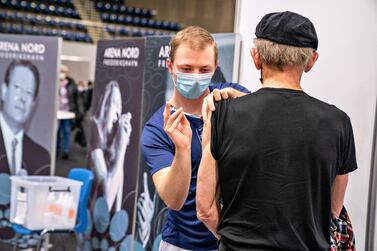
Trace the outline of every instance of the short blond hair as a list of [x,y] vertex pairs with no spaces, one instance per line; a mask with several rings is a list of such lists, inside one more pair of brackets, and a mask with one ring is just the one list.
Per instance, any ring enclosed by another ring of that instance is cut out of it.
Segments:
[[314,49],[310,48],[305,48],[292,46],[283,44],[279,44],[269,40],[256,38],[254,41],[255,47],[260,56],[261,63],[281,70],[282,72],[285,66],[298,66],[304,69],[313,55]]
[[188,26],[177,33],[172,39],[170,43],[170,59],[173,63],[176,51],[181,44],[185,44],[189,46],[192,50],[202,50],[209,46],[213,46],[214,50],[215,58],[215,64],[217,64],[218,56],[218,49],[216,44],[211,34],[206,30],[200,27],[196,26]]

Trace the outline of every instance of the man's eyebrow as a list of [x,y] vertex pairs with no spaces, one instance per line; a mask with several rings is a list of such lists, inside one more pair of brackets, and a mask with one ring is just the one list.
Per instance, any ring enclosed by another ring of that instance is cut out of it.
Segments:
[[[182,65],[178,64],[178,67],[195,67],[195,66],[188,64],[180,64]],[[199,68],[208,68],[212,66],[208,64],[209,65],[199,66]]]

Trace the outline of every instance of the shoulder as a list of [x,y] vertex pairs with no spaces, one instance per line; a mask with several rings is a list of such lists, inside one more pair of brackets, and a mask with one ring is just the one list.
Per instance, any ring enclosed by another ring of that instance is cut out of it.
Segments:
[[4,141],[3,137],[3,133],[1,129],[1,125],[0,127],[0,142],[3,142]]
[[163,115],[165,104],[164,105],[159,108],[159,109],[155,111],[146,123],[146,125],[150,124],[157,125],[161,125],[162,128],[163,124]]
[[27,170],[28,174],[39,175],[48,175],[50,171],[50,168],[51,160],[49,152],[43,147],[39,144],[32,140],[28,135],[24,134],[23,141],[23,149],[27,149],[27,151],[23,151],[23,167]]
[[240,108],[249,110],[252,106],[252,108],[256,108],[254,103],[257,103],[259,99],[259,95],[257,91],[255,92],[251,92],[246,89],[247,91],[247,95],[246,95],[232,99],[231,98],[215,102],[215,108],[216,106],[215,112],[222,113],[223,113],[229,109],[238,109]]
[[211,85],[209,88],[211,92],[215,89],[234,88],[232,89],[235,89],[245,93],[250,93],[250,91],[248,89],[241,85],[236,83],[217,83],[219,84]]
[[50,155],[46,149],[32,139],[26,134],[24,134],[24,140],[23,138],[24,144],[23,148],[30,149],[32,149],[33,155],[38,156],[36,155],[45,157],[48,156],[48,159]]
[[101,142],[102,133],[101,133],[97,123],[96,122],[94,117],[91,117],[89,122],[90,132],[90,138],[89,151],[91,151],[98,148],[99,149],[103,148],[102,147]]
[[149,119],[145,124],[142,132],[141,141],[142,145],[152,143],[152,141],[161,140],[165,141],[169,141],[169,138],[163,129],[163,113],[165,105],[164,105],[158,109]]
[[343,122],[346,122],[350,120],[347,114],[336,106],[332,104],[323,101],[317,98],[307,95],[308,96],[308,100],[312,103],[314,109],[316,109],[324,116],[326,116],[333,119],[337,119]]
[[89,123],[90,130],[96,134],[98,134],[100,130],[100,129],[97,122],[96,123],[96,119],[93,115],[91,118],[90,116]]

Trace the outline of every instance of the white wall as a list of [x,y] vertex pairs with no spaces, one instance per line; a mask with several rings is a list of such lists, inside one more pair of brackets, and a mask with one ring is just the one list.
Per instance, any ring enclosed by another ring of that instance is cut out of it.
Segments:
[[329,103],[335,104],[339,108],[345,111],[351,118],[354,130],[357,150],[357,158],[359,169],[351,174],[345,204],[349,211],[353,222],[358,250],[364,250],[367,208],[368,189],[371,161],[373,130],[377,92],[377,0],[352,0],[334,1],[322,0],[312,1],[290,0],[267,0],[263,1],[249,0],[239,0],[235,24],[235,31],[241,34],[243,42],[241,55],[240,74],[240,82],[252,90],[260,89],[259,74],[252,65],[249,52],[255,32],[255,27],[264,14],[271,12],[290,10],[301,14],[309,18],[315,25],[319,41],[318,51],[320,56],[313,70],[303,77],[302,86],[307,93]]
[[69,67],[69,75],[76,80],[82,80],[84,81],[89,80],[94,81],[95,72],[96,56],[96,50],[97,48],[95,44],[72,42],[63,41],[61,58],[64,64]]

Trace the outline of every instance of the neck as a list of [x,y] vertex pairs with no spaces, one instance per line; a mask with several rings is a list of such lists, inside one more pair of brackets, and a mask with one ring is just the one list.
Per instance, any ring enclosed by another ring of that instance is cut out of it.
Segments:
[[209,94],[209,90],[208,90],[202,95],[197,99],[191,100],[184,97],[175,89],[172,97],[169,101],[170,104],[176,108],[178,108],[182,107],[184,112],[197,116],[201,117],[202,115],[201,110],[204,98]]
[[297,67],[285,67],[282,71],[278,69],[271,68],[264,65],[263,64],[262,76],[263,80],[262,87],[279,88],[291,89],[296,90],[302,90],[300,83],[302,74],[303,72],[301,68]]
[[15,135],[21,131],[22,129],[22,128],[18,123],[14,122],[14,120],[9,117],[6,113],[2,113],[5,123],[7,123],[7,124],[12,131],[14,135]]

